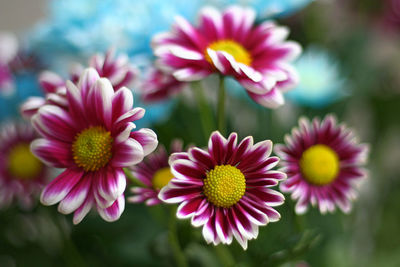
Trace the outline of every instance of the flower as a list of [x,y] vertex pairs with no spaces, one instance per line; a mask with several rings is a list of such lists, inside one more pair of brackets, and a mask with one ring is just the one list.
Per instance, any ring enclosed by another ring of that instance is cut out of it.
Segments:
[[[128,201],[132,203],[137,203],[144,202],[148,205],[155,205],[161,203],[158,197],[161,188],[167,185],[172,178],[173,178],[168,161],[169,156],[164,146],[160,145],[156,152],[151,154],[143,161],[135,166],[131,167],[132,175],[145,185],[145,187],[132,187],[130,192],[134,193],[134,196],[128,198]],[[174,140],[171,145],[170,153],[175,153],[182,152],[182,142],[179,140]]]
[[[125,86],[129,86],[138,76],[139,72],[137,68],[129,63],[128,57],[124,54],[122,54],[115,58],[115,49],[109,49],[105,55],[101,54],[96,54],[89,59],[89,67],[95,68],[100,77],[109,79],[114,89],[117,90]],[[21,113],[25,118],[30,119],[38,110],[42,106],[46,104],[51,104],[63,107],[67,106],[66,93],[66,82],[62,77],[55,73],[48,71],[43,71],[39,77],[39,82],[45,93],[45,98],[41,97],[30,97],[21,107]],[[70,74],[71,81],[76,84],[79,80],[84,68],[76,63]]]
[[152,152],[157,147],[157,136],[151,129],[143,129],[132,131],[135,127],[134,121],[141,119],[144,115],[144,108],[133,108],[133,99],[132,92],[124,87],[115,92],[108,78],[100,78],[96,70],[89,68],[84,71],[77,86],[70,82],[66,83],[67,108],[49,104],[42,106],[32,118],[32,123],[35,128],[43,137],[34,141],[31,146],[32,152],[45,163],[58,168],[66,169],[44,189],[41,196],[41,202],[46,205],[52,205],[60,202],[58,209],[61,213],[68,214],[74,212],[73,222],[77,224],[84,218],[92,206],[96,207],[102,218],[107,221],[116,221],[124,210],[124,193],[126,185],[126,179],[123,168],[131,166],[140,162],[144,156]]
[[159,198],[167,203],[180,203],[177,212],[177,218],[191,218],[192,225],[196,227],[203,226],[203,236],[208,243],[213,242],[215,246],[220,243],[231,244],[233,236],[245,250],[247,246],[247,240],[258,237],[258,225],[265,225],[269,222],[274,222],[280,220],[280,214],[271,207],[280,205],[285,201],[282,194],[269,188],[276,185],[286,177],[284,173],[271,170],[279,161],[279,157],[270,157],[272,142],[268,140],[253,144],[253,137],[247,137],[237,144],[237,134],[233,133],[226,139],[218,132],[213,132],[210,137],[207,151],[194,147],[185,152],[171,154],[170,159],[171,172],[174,176],[167,186],[163,187],[159,194]]
[[18,43],[17,39],[13,34],[5,32],[0,32],[0,92],[7,94],[11,93],[14,88],[13,83],[13,79],[11,71],[9,65],[15,58],[17,54],[18,50]]
[[181,82],[177,80],[171,75],[164,73],[156,68],[152,68],[149,70],[149,74],[147,78],[143,83],[141,87],[142,98],[144,102],[154,102],[168,99],[169,97],[178,93],[187,85],[185,82]]
[[282,93],[297,84],[298,77],[296,71],[289,63],[300,54],[301,48],[297,43],[285,41],[289,32],[287,28],[278,26],[269,20],[257,26],[254,25],[255,13],[252,9],[233,6],[225,10],[222,14],[214,8],[209,7],[203,8],[200,14],[200,24],[197,28],[193,26],[182,17],[177,18],[172,32],[162,33],[155,36],[152,42],[154,53],[158,58],[156,63],[163,71],[172,73],[175,78],[181,81],[193,81],[202,79],[213,73],[232,76],[244,87],[251,98],[256,102],[266,107],[275,108],[283,104],[284,100]]
[[286,16],[290,15],[299,10],[305,7],[314,0],[267,0],[269,1],[261,0],[211,0],[211,3],[216,4],[220,3],[221,4],[233,4],[238,3],[242,5],[246,5],[252,7],[260,12],[259,16],[263,18],[273,16],[271,15],[278,16]]
[[365,175],[365,170],[359,166],[365,162],[368,149],[367,145],[363,144],[358,144],[352,131],[347,128],[343,125],[337,125],[335,118],[331,115],[327,115],[321,123],[317,117],[311,122],[304,118],[299,119],[299,129],[293,129],[291,136],[286,136],[285,141],[286,145],[276,145],[275,150],[282,160],[283,171],[287,173],[288,179],[279,185],[282,192],[292,192],[292,198],[298,200],[295,209],[296,213],[301,214],[306,212],[309,204],[318,205],[321,213],[334,212],[336,205],[344,212],[348,213],[351,209],[351,204],[350,200],[354,199],[356,195],[354,188],[356,183]]
[[189,2],[185,0],[172,0],[168,1],[158,0],[139,1],[125,0],[54,0],[49,2],[49,13],[47,18],[33,29],[30,40],[33,49],[46,56],[48,63],[54,67],[60,63],[67,56],[87,55],[95,51],[103,51],[114,44],[119,51],[125,52],[130,56],[139,54],[151,56],[150,40],[153,34],[167,29],[171,24],[175,15],[181,14],[188,18],[193,17],[203,1],[195,0]]
[[37,136],[30,125],[11,122],[2,126],[0,133],[0,207],[7,207],[13,200],[17,200],[23,208],[28,208],[32,206],[34,202],[35,196],[38,196],[46,181],[50,170],[38,159],[30,151],[30,144]]
[[299,70],[300,82],[298,86],[287,94],[290,99],[299,104],[316,108],[321,108],[334,102],[345,96],[344,90],[345,80],[340,74],[340,69],[338,63],[334,57],[327,52],[320,48],[315,47],[311,47],[303,54],[295,64],[297,70]]

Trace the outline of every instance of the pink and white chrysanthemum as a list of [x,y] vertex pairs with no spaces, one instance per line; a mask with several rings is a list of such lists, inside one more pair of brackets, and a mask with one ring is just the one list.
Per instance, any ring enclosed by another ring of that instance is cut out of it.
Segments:
[[49,168],[33,155],[30,150],[30,144],[37,136],[30,125],[14,123],[8,123],[1,128],[0,133],[0,207],[6,207],[16,200],[22,208],[29,208],[33,205],[35,198],[39,196],[41,190],[47,181],[49,172]]
[[64,172],[54,179],[43,191],[41,197],[41,202],[46,205],[52,205],[60,202],[58,208],[61,213],[68,214],[74,212],[73,223],[78,224],[90,210],[92,206],[96,207],[102,218],[107,221],[114,221],[118,219],[123,211],[125,203],[124,194],[126,183],[126,179],[123,168],[129,167],[142,161],[143,157],[152,152],[157,147],[157,136],[152,130],[144,128],[136,131],[131,131],[137,126],[132,122],[143,118],[145,110],[141,108],[133,108],[133,96],[131,91],[124,87],[115,92],[108,78],[101,78],[96,70],[89,68],[84,71],[77,86],[70,82],[66,84],[67,108],[47,104],[41,107],[32,118],[32,123],[35,128],[43,137],[34,141],[31,146],[32,152],[45,163],[58,168],[65,168]]
[[174,176],[168,185],[160,191],[159,198],[167,203],[180,203],[177,212],[177,218],[191,218],[192,225],[196,227],[203,226],[202,234],[207,243],[220,244],[230,244],[234,237],[245,250],[247,247],[247,241],[258,237],[258,227],[280,219],[280,214],[272,207],[280,205],[285,201],[281,193],[269,188],[275,186],[287,176],[282,172],[271,170],[279,161],[279,157],[270,157],[272,142],[268,140],[253,144],[253,137],[247,137],[237,144],[237,134],[233,133],[226,139],[218,132],[213,132],[210,137],[207,151],[196,147],[190,148],[187,152],[175,153],[170,156],[171,171]]
[[194,81],[202,79],[213,73],[232,76],[244,87],[251,98],[256,102],[266,107],[275,108],[283,104],[284,100],[282,93],[294,87],[298,82],[298,75],[296,71],[290,64],[301,52],[301,48],[297,42],[286,41],[289,32],[287,28],[278,26],[269,20],[259,25],[255,25],[255,13],[253,9],[233,6],[226,9],[222,14],[214,8],[206,7],[200,12],[199,27],[194,27],[182,17],[177,17],[172,31],[155,36],[152,43],[155,55],[158,56],[157,64],[162,70],[173,74],[175,78],[181,81]]
[[183,90],[187,83],[176,80],[174,76],[171,75],[154,68],[152,68],[149,73],[149,75],[140,87],[142,96],[144,102],[153,102],[165,100]]
[[[135,195],[128,198],[128,202],[137,203],[145,202],[145,204],[150,206],[159,204],[162,202],[158,197],[160,190],[169,183],[173,176],[170,170],[169,161],[169,155],[164,145],[160,145],[156,151],[148,156],[144,161],[130,168],[134,177],[143,183],[144,187],[132,187],[131,192]],[[182,152],[183,146],[181,140],[174,140],[171,145],[170,152],[175,153]]]
[[[91,57],[89,61],[89,67],[95,68],[101,78],[109,78],[114,90],[118,90],[123,87],[131,84],[138,78],[139,70],[134,66],[129,63],[128,55],[122,54],[115,58],[115,49],[109,49],[105,55],[97,54]],[[48,104],[57,105],[63,107],[67,106],[66,93],[66,82],[62,77],[55,73],[48,71],[43,71],[39,77],[39,82],[44,91],[45,97],[30,97],[21,107],[21,112],[24,117],[30,119],[42,105]],[[76,64],[72,69],[70,75],[70,80],[75,84],[77,84],[83,71],[84,67],[78,64]]]
[[18,42],[16,38],[13,34],[9,33],[0,33],[0,92],[8,94],[12,92],[13,88],[13,79],[11,71],[9,66],[16,56],[18,51]]
[[287,173],[288,179],[279,185],[282,192],[290,192],[293,199],[298,200],[295,209],[296,213],[301,214],[307,212],[309,202],[314,206],[317,204],[321,213],[333,212],[337,205],[345,214],[351,210],[351,202],[356,196],[355,187],[358,181],[365,176],[366,171],[360,167],[366,160],[368,146],[364,144],[359,144],[356,140],[353,132],[343,125],[338,125],[334,116],[328,114],[322,122],[317,117],[311,122],[303,117],[299,121],[299,128],[293,128],[291,136],[285,136],[285,145],[276,145],[275,151],[282,160],[283,171]]

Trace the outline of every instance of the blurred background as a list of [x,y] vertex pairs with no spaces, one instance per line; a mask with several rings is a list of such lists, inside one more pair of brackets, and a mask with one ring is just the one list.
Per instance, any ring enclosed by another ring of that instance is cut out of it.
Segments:
[[[258,21],[273,19],[291,29],[290,39],[299,42],[303,48],[303,54],[295,63],[301,78],[301,84],[287,95],[287,104],[275,110],[269,110],[253,104],[234,81],[229,81],[228,100],[229,130],[238,132],[240,136],[253,135],[257,141],[268,139],[279,144],[301,116],[314,117],[333,113],[342,121],[355,130],[361,142],[370,144],[369,176],[359,189],[359,195],[350,214],[338,212],[322,216],[315,207],[303,216],[294,216],[293,203],[288,196],[285,205],[277,208],[282,215],[281,221],[260,228],[259,238],[250,242],[246,253],[236,244],[230,245],[228,258],[234,266],[400,266],[400,28],[400,0],[330,0],[233,1],[227,0],[189,1],[67,0],[44,1],[0,0],[0,31],[16,33],[23,62],[13,69],[15,93],[0,95],[0,123],[12,120],[20,120],[19,105],[29,96],[43,94],[37,83],[37,76],[40,71],[49,69],[65,76],[74,62],[85,63],[92,54],[105,51],[111,46],[129,55],[131,62],[143,69],[153,60],[150,44],[152,34],[169,30],[174,16],[179,13],[194,23],[199,8],[208,3],[221,8],[233,3],[247,4],[257,9]],[[59,214],[55,206],[46,207],[38,203],[28,211],[15,204],[0,210],[0,266],[175,266],[168,243],[167,219],[170,207],[159,206],[155,207],[127,203],[125,212],[117,223],[107,223],[94,213],[77,226],[72,225],[72,217]],[[142,124],[155,130],[161,143],[168,145],[173,138],[182,138],[186,144],[193,143],[203,147],[206,143],[199,126],[193,122],[199,120],[190,89],[176,98],[160,103],[141,103],[139,90],[134,87],[136,105],[147,107],[146,119]],[[192,229],[189,221],[178,221],[179,240],[192,266],[221,266],[219,251],[205,244],[201,236],[201,229]],[[216,101],[212,79],[205,81],[211,104]],[[238,106],[241,110],[239,115],[236,111]]]

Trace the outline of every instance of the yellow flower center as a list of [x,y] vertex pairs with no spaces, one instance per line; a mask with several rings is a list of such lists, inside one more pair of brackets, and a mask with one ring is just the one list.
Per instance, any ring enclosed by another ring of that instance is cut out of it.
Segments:
[[21,179],[31,179],[37,177],[40,173],[42,169],[43,165],[31,152],[30,149],[29,144],[25,143],[21,143],[12,148],[9,154],[8,159],[8,169],[11,174],[15,177]]
[[172,178],[174,177],[172,173],[171,172],[169,167],[165,167],[157,171],[154,175],[152,180],[153,188],[158,189],[160,189],[167,185]]
[[218,207],[228,208],[234,205],[241,199],[245,192],[246,186],[246,182],[245,177],[241,171],[235,167],[230,165],[219,165],[212,170],[207,173],[206,177],[203,182],[203,191],[209,202],[213,204]]
[[301,171],[304,177],[309,183],[320,186],[328,184],[334,181],[339,171],[339,160],[337,154],[330,147],[321,144],[317,144],[307,149],[302,155],[300,161],[300,165]]
[[112,146],[113,140],[110,133],[100,126],[91,127],[84,130],[77,135],[74,142],[72,146],[73,156],[75,163],[86,171],[96,171],[103,167],[108,163],[112,156]]
[[[213,42],[206,48],[209,48],[216,51],[223,51],[233,56],[236,61],[244,64],[248,66],[252,63],[252,59],[251,55],[242,45],[235,41],[231,40],[221,40]],[[205,56],[206,60],[212,64],[212,61],[206,49],[205,54]]]

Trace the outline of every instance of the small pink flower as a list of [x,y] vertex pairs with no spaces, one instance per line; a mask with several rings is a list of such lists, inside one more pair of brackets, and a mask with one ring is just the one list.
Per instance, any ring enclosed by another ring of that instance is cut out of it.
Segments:
[[237,144],[237,134],[233,133],[226,139],[217,132],[213,132],[209,138],[208,150],[203,150],[196,147],[190,148],[187,152],[175,153],[170,156],[171,171],[174,176],[167,186],[163,187],[159,194],[159,198],[167,203],[180,203],[177,212],[177,218],[191,218],[192,225],[196,227],[203,226],[203,236],[207,242],[216,245],[220,243],[230,244],[234,237],[245,250],[247,247],[247,240],[256,238],[258,234],[258,227],[280,219],[280,214],[272,207],[280,205],[285,201],[282,194],[269,188],[275,186],[286,177],[284,173],[271,170],[278,163],[279,158],[270,156],[272,148],[272,142],[268,140],[253,144],[253,137],[247,137]]
[[194,27],[182,17],[178,17],[172,31],[155,36],[152,43],[155,55],[158,56],[157,64],[162,70],[172,74],[177,80],[188,82],[202,79],[213,73],[232,76],[244,87],[251,98],[258,103],[266,107],[274,108],[284,104],[283,92],[289,90],[298,83],[298,76],[296,71],[289,63],[295,59],[301,53],[301,48],[298,43],[286,41],[289,32],[287,28],[278,26],[268,21],[255,26],[255,13],[252,9],[233,6],[225,10],[222,14],[214,8],[206,7],[200,12],[199,27]]
[[124,87],[115,92],[109,79],[100,77],[96,70],[89,68],[84,71],[76,87],[71,81],[66,84],[67,108],[55,105],[47,104],[41,107],[32,118],[32,123],[36,130],[44,137],[34,141],[31,146],[32,152],[44,162],[58,168],[65,168],[64,172],[54,179],[43,191],[41,197],[42,204],[51,205],[59,203],[58,209],[61,213],[68,214],[74,212],[73,222],[77,225],[86,215],[93,205],[102,217],[105,221],[114,221],[118,219],[123,211],[125,203],[124,194],[126,183],[126,179],[123,168],[129,167],[142,161],[143,157],[152,152],[157,147],[157,136],[151,129],[143,129],[132,131],[136,126],[133,122],[142,118],[145,111],[141,108],[133,108],[133,99],[132,92]]
[[172,75],[164,73],[158,69],[152,68],[150,72],[148,77],[141,86],[141,90],[142,96],[144,102],[154,102],[164,100],[178,93],[183,90],[187,83],[176,80]]
[[358,181],[365,176],[365,170],[359,166],[365,162],[368,150],[368,146],[357,142],[352,131],[348,129],[343,125],[337,125],[335,118],[330,114],[321,122],[316,118],[311,122],[304,118],[299,119],[299,128],[293,129],[291,136],[286,136],[285,141],[286,145],[276,145],[275,150],[282,160],[283,171],[287,173],[288,179],[279,185],[282,192],[292,192],[292,198],[298,200],[295,209],[296,213],[301,214],[307,212],[309,202],[314,206],[318,205],[321,213],[333,212],[337,206],[344,212],[348,213],[351,209],[351,200],[356,197],[355,186]]
[[[125,86],[129,86],[138,77],[139,71],[138,69],[129,63],[129,59],[124,53],[115,58],[115,53],[114,49],[109,49],[105,55],[99,54],[93,55],[89,61],[89,67],[95,68],[101,78],[108,78],[113,86],[114,90],[118,90]],[[36,113],[39,108],[45,104],[51,104],[65,107],[67,101],[66,98],[66,81],[58,75],[49,71],[43,71],[39,77],[39,82],[45,93],[45,98],[41,97],[30,97],[21,107],[21,112],[24,117],[29,119]],[[70,80],[75,84],[77,84],[84,68],[77,63],[73,68],[70,74]]]
[[10,64],[16,56],[18,51],[18,42],[16,38],[13,34],[9,33],[0,33],[0,92],[8,94],[12,92],[14,88],[13,77],[10,68]]
[[49,168],[45,166],[42,162],[33,155],[30,150],[30,144],[37,136],[31,126],[23,124],[9,123],[2,127],[0,131],[0,207],[7,207],[13,200],[17,200],[20,205],[24,208],[29,208],[33,205],[35,198],[39,196],[40,191],[44,186],[47,180],[49,172]]
[[[145,160],[135,166],[131,167],[132,175],[145,185],[144,187],[132,187],[130,192],[134,193],[134,196],[128,198],[128,201],[132,203],[138,203],[145,202],[148,206],[160,204],[161,202],[158,197],[161,188],[167,185],[172,178],[173,178],[168,161],[169,157],[164,145],[160,145],[156,151],[148,156]],[[182,142],[179,140],[174,140],[171,145],[170,153],[182,152]]]

